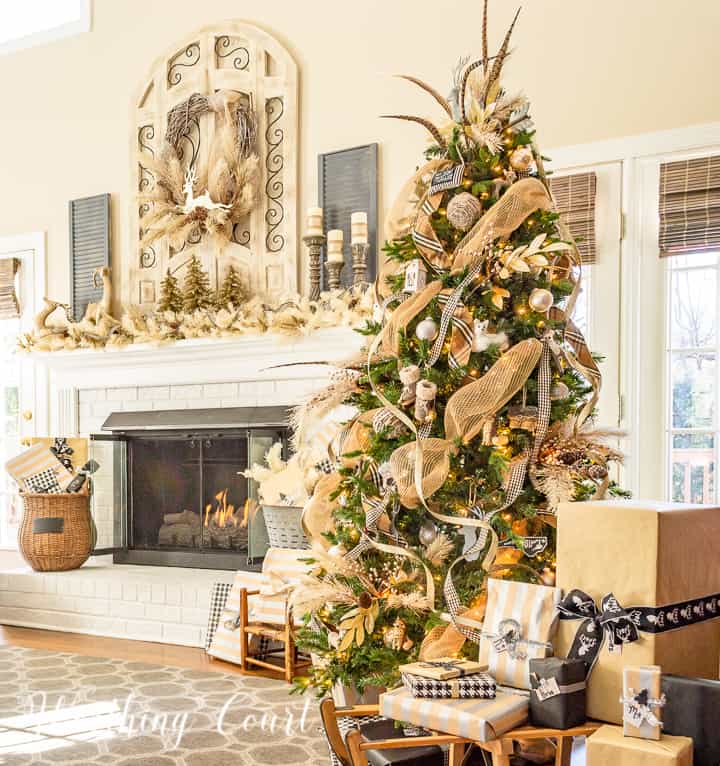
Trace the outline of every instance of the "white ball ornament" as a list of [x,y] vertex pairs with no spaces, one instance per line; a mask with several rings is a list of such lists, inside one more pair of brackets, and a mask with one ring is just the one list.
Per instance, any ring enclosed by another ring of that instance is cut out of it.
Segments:
[[466,231],[470,229],[480,217],[482,213],[482,205],[478,198],[468,192],[463,192],[452,197],[447,206],[447,219],[454,227],[460,231]]
[[515,171],[522,172],[530,171],[534,161],[533,153],[530,147],[526,146],[520,146],[511,153],[509,160],[511,166]]
[[347,552],[343,545],[338,543],[330,547],[327,552],[329,556],[336,558],[340,558],[346,555]]
[[528,302],[533,311],[540,313],[545,313],[552,307],[554,300],[552,293],[548,290],[543,288],[536,288],[531,291],[528,300]]
[[431,317],[427,317],[418,323],[415,330],[416,337],[421,340],[428,341],[432,341],[438,336],[438,325]]

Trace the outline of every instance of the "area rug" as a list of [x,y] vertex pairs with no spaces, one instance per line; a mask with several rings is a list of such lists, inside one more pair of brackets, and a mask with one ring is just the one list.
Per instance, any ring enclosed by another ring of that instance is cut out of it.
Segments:
[[289,695],[289,685],[271,679],[210,672],[0,645],[0,765],[5,766],[53,766],[61,764],[116,766],[233,766],[249,764],[300,764],[324,766],[329,763],[328,752],[321,733],[317,702],[313,696]]

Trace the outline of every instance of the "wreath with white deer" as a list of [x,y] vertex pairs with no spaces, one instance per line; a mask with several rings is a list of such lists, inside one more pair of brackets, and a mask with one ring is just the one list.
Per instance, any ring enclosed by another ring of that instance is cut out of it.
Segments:
[[[150,208],[141,220],[142,237],[141,246],[145,247],[166,236],[172,249],[179,250],[191,235],[208,235],[220,248],[231,242],[234,226],[247,216],[256,205],[259,174],[259,159],[255,151],[257,128],[256,116],[251,106],[244,103],[241,94],[231,91],[220,91],[209,97],[196,93],[170,110],[166,132],[158,158],[143,154],[140,164],[154,176],[153,191],[139,195],[139,201]],[[196,155],[184,166],[182,145],[193,125],[199,125],[199,117],[209,112],[214,114],[215,130],[208,154],[207,165],[198,169]]]

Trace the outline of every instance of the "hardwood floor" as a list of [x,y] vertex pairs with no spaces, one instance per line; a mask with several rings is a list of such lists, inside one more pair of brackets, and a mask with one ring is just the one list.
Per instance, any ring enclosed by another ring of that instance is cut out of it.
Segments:
[[[0,625],[0,643],[59,652],[67,652],[84,655],[144,662],[153,664],[183,667],[211,672],[240,673],[239,668],[231,663],[212,659],[200,648],[171,645],[157,643],[92,636],[70,633]],[[251,675],[265,675],[275,677],[270,672],[256,673]]]

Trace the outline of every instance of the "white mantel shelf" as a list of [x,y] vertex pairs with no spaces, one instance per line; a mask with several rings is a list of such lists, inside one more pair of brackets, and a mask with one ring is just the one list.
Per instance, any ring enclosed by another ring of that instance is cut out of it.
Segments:
[[313,374],[321,375],[326,362],[336,362],[350,357],[362,347],[364,338],[350,328],[339,327],[316,330],[305,336],[287,336],[268,333],[260,335],[219,338],[188,339],[162,345],[138,344],[106,349],[81,349],[72,351],[36,352],[31,357],[49,369],[55,386],[59,389],[82,389],[106,386],[164,385],[179,382],[189,384],[209,381],[284,380],[307,377]]

